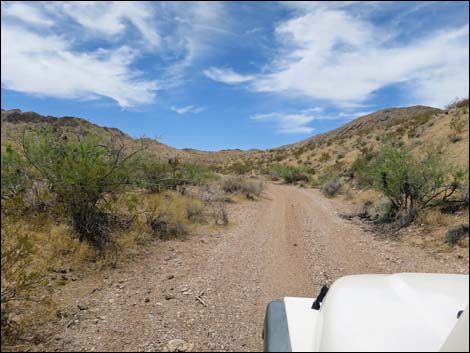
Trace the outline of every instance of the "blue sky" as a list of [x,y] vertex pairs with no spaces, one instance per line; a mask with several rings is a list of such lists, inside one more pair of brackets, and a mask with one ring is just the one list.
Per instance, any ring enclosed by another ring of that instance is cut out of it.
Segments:
[[457,97],[467,97],[469,90],[469,2],[132,2],[30,2],[8,1],[1,4],[1,101],[3,109],[17,108],[57,116],[81,116],[99,125],[116,127],[135,137],[149,136],[173,146],[212,150],[231,148],[270,148],[297,141],[337,127],[363,114],[387,107],[421,104],[442,107]]

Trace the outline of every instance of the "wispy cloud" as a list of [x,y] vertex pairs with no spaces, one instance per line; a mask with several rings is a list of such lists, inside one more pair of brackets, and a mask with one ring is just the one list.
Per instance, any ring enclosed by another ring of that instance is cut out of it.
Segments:
[[87,99],[103,96],[113,99],[122,107],[127,107],[151,102],[154,98],[157,87],[157,81],[144,79],[135,71],[131,69],[130,65],[139,53],[125,46],[110,50],[99,49],[92,52],[82,53],[74,51],[66,39],[55,35],[38,35],[30,31],[14,26],[1,27],[1,68],[2,86],[12,90],[34,94],[64,98]]
[[[386,28],[378,27],[366,16],[353,15],[350,10],[356,6],[355,2],[311,4],[301,2],[296,4],[288,4],[300,10],[294,17],[279,24],[276,29],[277,38],[280,45],[279,56],[273,60],[267,72],[263,72],[241,75],[234,71],[211,68],[208,76],[217,81],[233,84],[249,82],[249,89],[260,92],[275,92],[308,97],[315,100],[321,100],[337,106],[348,107],[358,106],[369,99],[377,91],[385,87],[398,84],[409,92],[410,101],[437,106],[442,106],[457,96],[468,94],[469,31],[467,25],[460,27],[448,27],[418,35],[413,39],[401,43],[395,40],[403,28],[391,27],[396,33],[388,33]],[[379,6],[369,6],[369,15]]]
[[310,134],[315,131],[315,128],[310,125],[315,121],[337,121],[346,122],[363,116],[372,113],[372,111],[343,111],[328,114],[324,112],[324,109],[320,107],[314,107],[312,108],[304,109],[297,113],[283,113],[277,112],[256,114],[250,117],[253,120],[260,122],[269,122],[273,123],[277,131],[281,133],[302,134]]
[[27,4],[22,2],[13,2],[8,5],[2,6],[2,16],[15,17],[21,21],[40,26],[51,27],[54,23],[54,21],[47,17],[40,9]]
[[311,134],[314,130],[314,128],[307,125],[315,119],[313,116],[301,114],[293,114],[271,113],[266,114],[258,114],[251,117],[251,119],[260,122],[265,122],[270,121],[275,122],[276,130],[281,133],[292,134]]
[[243,75],[235,72],[230,68],[220,68],[212,67],[203,71],[204,75],[213,80],[221,82],[228,84],[236,84],[248,82],[254,80],[255,77],[251,75]]
[[[2,87],[8,89],[30,94],[71,99],[94,99],[98,97],[107,97],[113,99],[123,108],[155,102],[157,89],[171,89],[184,83],[187,70],[199,59],[210,53],[216,39],[230,34],[227,23],[220,19],[224,8],[222,3],[211,4],[203,2],[189,3],[141,2],[66,2],[2,2],[1,12],[2,20],[1,63]],[[157,64],[140,66],[141,59],[152,59]]]
[[179,107],[172,106],[170,109],[175,112],[179,114],[194,113],[198,113],[203,111],[206,109],[203,107],[197,107],[193,105],[187,105],[189,106]]

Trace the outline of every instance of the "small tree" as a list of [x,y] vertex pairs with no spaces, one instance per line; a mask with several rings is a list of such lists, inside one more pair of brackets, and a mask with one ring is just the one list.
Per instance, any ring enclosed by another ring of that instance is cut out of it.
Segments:
[[407,147],[401,146],[385,145],[379,153],[371,168],[371,176],[374,187],[384,193],[391,203],[390,216],[405,216],[412,221],[416,214],[421,210],[441,205],[449,200],[464,181],[466,173],[461,170],[457,170],[448,164],[445,159],[442,151],[435,149],[427,151],[422,158],[415,158]]
[[79,236],[80,241],[88,241],[97,248],[102,250],[106,242],[113,223],[114,218],[111,212],[111,200],[117,196],[118,192],[132,181],[132,169],[129,165],[133,162],[133,158],[142,148],[128,152],[122,141],[110,140],[104,142],[96,137],[60,136],[56,134],[47,134],[34,140],[23,135],[22,145],[24,154],[27,160],[45,182],[55,198],[58,213],[63,215],[68,219]]

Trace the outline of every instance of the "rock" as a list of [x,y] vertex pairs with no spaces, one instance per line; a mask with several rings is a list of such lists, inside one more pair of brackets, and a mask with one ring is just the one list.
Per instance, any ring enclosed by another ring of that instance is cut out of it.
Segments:
[[176,277],[173,275],[168,275],[167,278],[169,280],[173,279]]
[[77,305],[78,309],[83,311],[84,310],[88,310],[88,306],[85,304],[79,304]]
[[174,339],[167,342],[163,349],[163,352],[189,352],[193,349],[194,345],[180,339]]
[[146,303],[150,302],[150,299],[149,298],[145,298],[144,301]]
[[165,300],[170,300],[175,299],[175,296],[171,294],[167,294],[164,296]]

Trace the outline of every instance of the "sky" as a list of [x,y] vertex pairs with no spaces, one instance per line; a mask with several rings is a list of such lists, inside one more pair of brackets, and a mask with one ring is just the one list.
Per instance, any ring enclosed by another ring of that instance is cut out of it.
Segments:
[[2,1],[1,6],[1,105],[3,109],[17,108],[46,115],[82,117],[98,125],[118,128],[134,137],[149,137],[178,148],[194,148],[204,150],[270,148],[292,143],[338,127],[357,117],[383,108],[421,104],[442,108],[456,98],[469,97],[469,5],[468,1],[454,2],[295,2],[54,2]]

